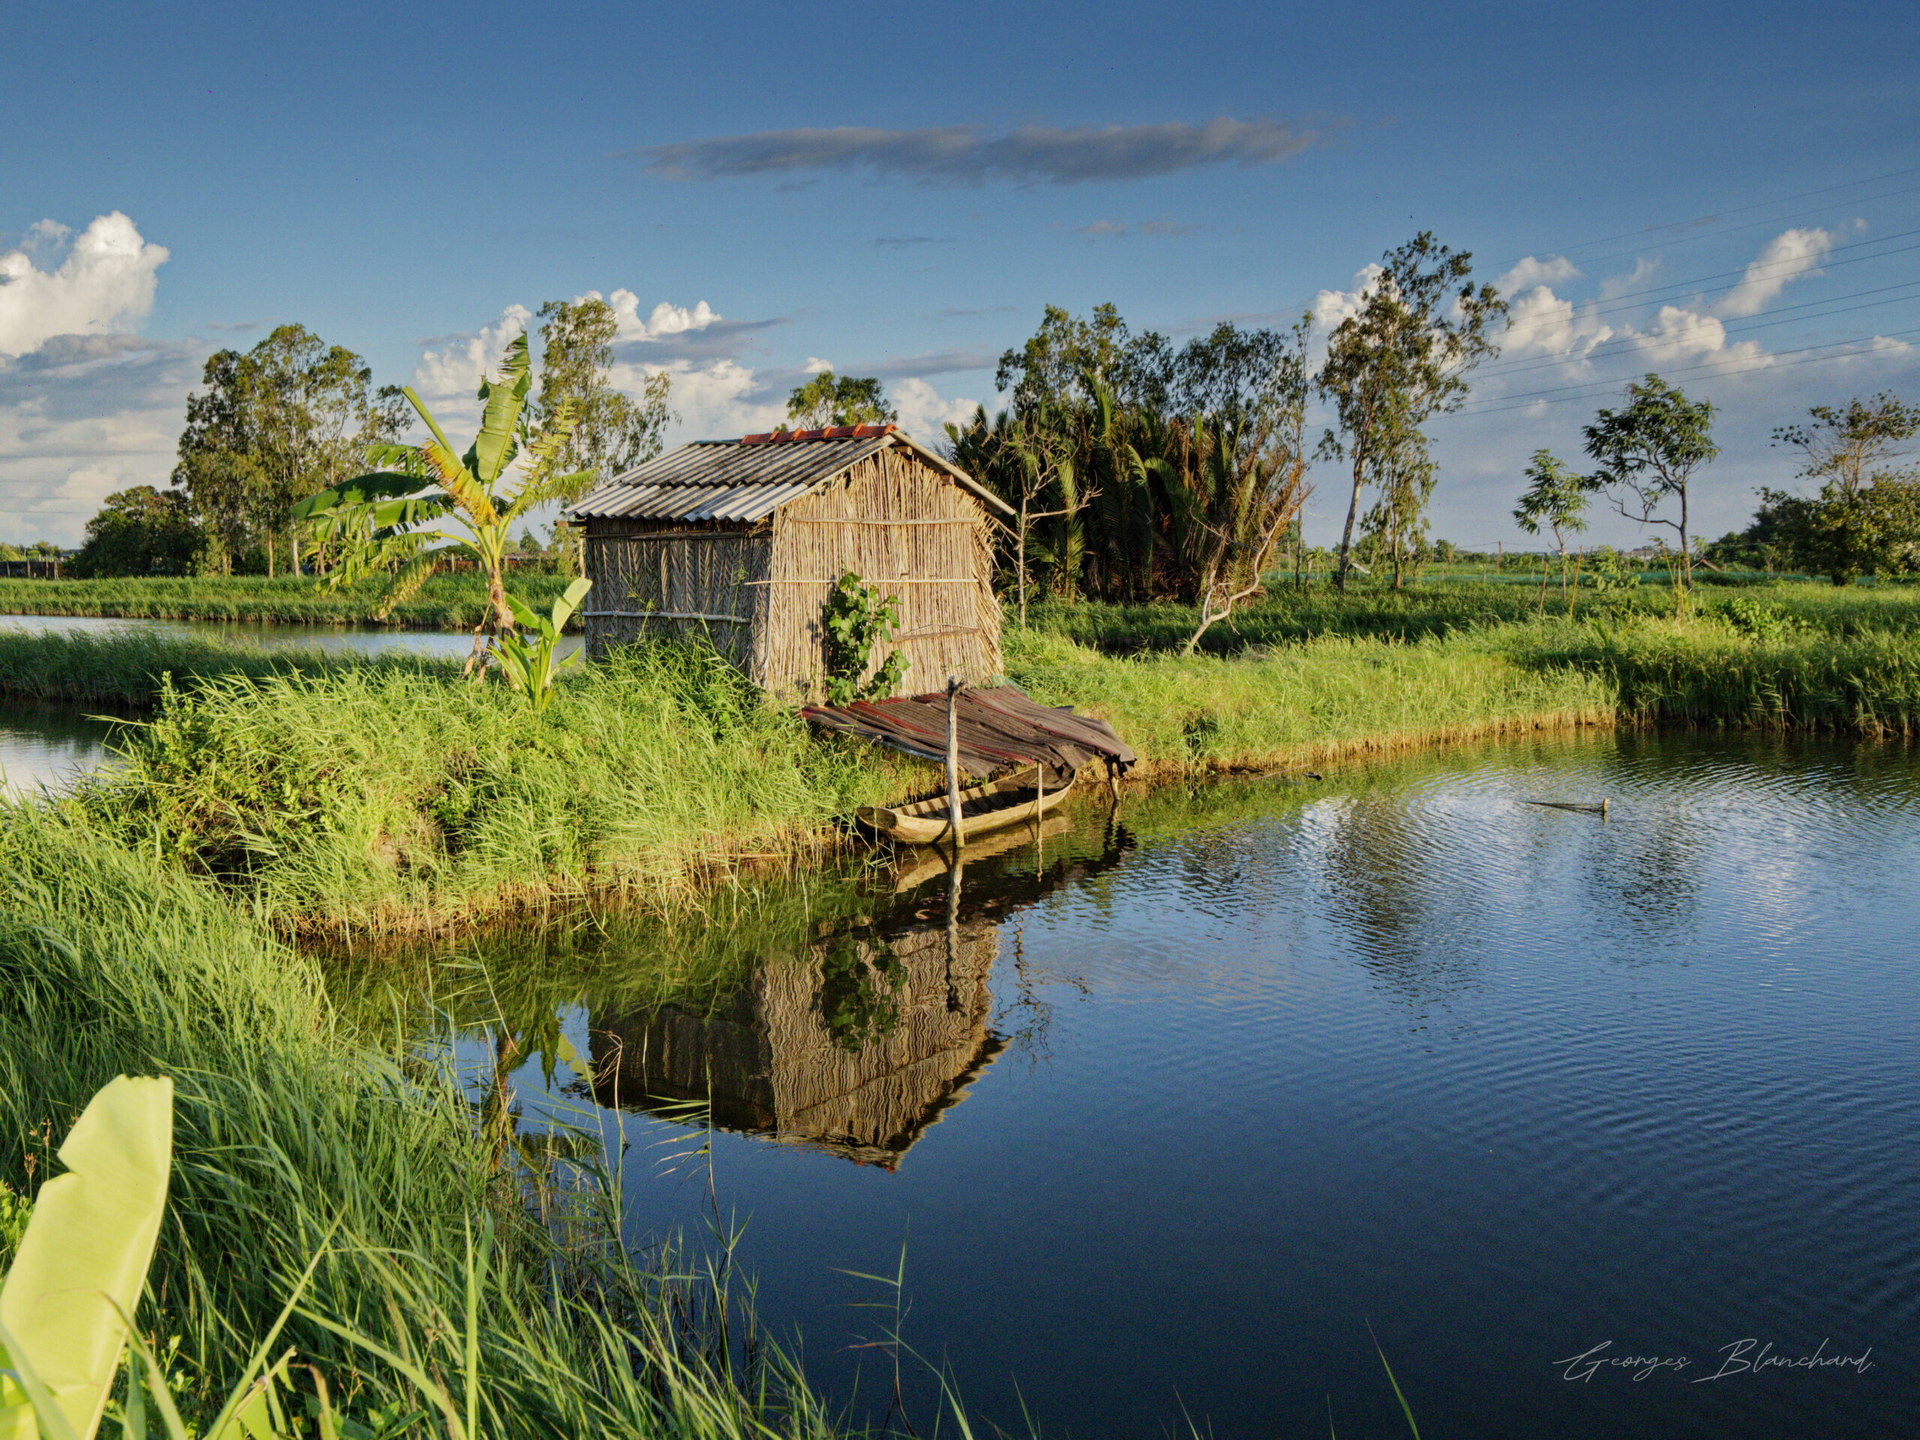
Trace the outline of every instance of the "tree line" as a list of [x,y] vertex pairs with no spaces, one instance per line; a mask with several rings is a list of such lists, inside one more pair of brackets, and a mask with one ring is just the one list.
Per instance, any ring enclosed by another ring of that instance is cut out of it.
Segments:
[[[189,397],[169,487],[138,486],[112,494],[86,527],[85,541],[69,567],[77,575],[143,575],[324,573],[342,556],[342,537],[288,518],[295,502],[365,471],[370,455],[397,443],[414,420],[401,386],[375,386],[371,368],[358,353],[326,341],[300,324],[286,324],[248,350],[223,349],[206,359],[199,388]],[[558,462],[562,474],[616,473],[658,453],[669,417],[669,376],[650,374],[636,399],[610,384],[617,316],[604,300],[591,297],[546,303],[539,312],[540,386],[529,405],[536,424],[565,412],[571,418]]]

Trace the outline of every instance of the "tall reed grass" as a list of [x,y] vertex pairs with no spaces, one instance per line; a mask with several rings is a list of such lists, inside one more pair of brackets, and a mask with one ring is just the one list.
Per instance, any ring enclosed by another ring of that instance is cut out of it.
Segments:
[[0,919],[0,1179],[27,1193],[47,1174],[52,1147],[97,1088],[117,1074],[171,1074],[176,1086],[175,1166],[168,1212],[139,1323],[161,1342],[178,1336],[188,1401],[212,1406],[312,1264],[312,1275],[285,1339],[317,1367],[348,1414],[383,1418],[387,1434],[442,1433],[395,1356],[467,1398],[475,1436],[825,1437],[837,1426],[778,1349],[754,1342],[746,1360],[751,1314],[720,1273],[638,1269],[619,1247],[615,1194],[592,1164],[571,1166],[580,1183],[539,1219],[441,1067],[361,1048],[339,1029],[312,963],[157,854],[117,846],[69,815],[41,806],[0,808],[0,865],[8,876],[9,904]]

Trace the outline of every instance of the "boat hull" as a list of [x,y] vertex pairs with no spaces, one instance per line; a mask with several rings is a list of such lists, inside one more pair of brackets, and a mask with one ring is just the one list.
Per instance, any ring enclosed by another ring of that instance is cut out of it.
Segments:
[[[1036,821],[1064,800],[1072,781],[1041,791],[1035,767],[1000,780],[961,791],[962,812],[960,831],[963,840]],[[942,795],[901,807],[860,807],[855,816],[861,824],[899,843],[925,845],[952,840],[948,798]]]

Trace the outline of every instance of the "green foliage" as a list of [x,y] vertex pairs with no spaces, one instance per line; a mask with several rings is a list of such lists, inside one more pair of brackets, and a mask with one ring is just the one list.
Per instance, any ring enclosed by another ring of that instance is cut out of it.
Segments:
[[580,659],[577,651],[556,664],[553,657],[564,628],[594,582],[583,578],[575,580],[562,595],[553,601],[550,615],[542,615],[516,596],[509,594],[509,601],[521,629],[499,636],[499,658],[505,679],[513,689],[526,695],[535,713],[544,713],[553,698],[558,670]]
[[[382,568],[395,567],[374,614],[381,619],[455,556],[471,557],[486,577],[488,602],[476,625],[468,670],[480,676],[495,657],[495,637],[513,630],[516,622],[503,579],[514,527],[531,508],[574,492],[591,477],[562,470],[576,424],[571,401],[562,400],[542,414],[528,403],[534,376],[525,334],[509,343],[498,379],[483,381],[477,393],[483,412],[479,432],[465,453],[458,455],[433,416],[409,386],[402,392],[431,436],[418,447],[378,446],[371,452],[377,462],[395,467],[363,475],[303,500],[289,512],[295,523],[325,527],[346,549],[327,583],[336,588]],[[525,461],[516,486],[506,488],[516,461]]]
[[1631,557],[1622,554],[1609,546],[1599,546],[1584,553],[1576,573],[1579,585],[1597,595],[1606,596],[1639,588],[1641,581],[1641,566]]
[[[1710,437],[1714,406],[1708,401],[1694,402],[1654,373],[1628,386],[1625,406],[1600,409],[1594,422],[1584,428],[1587,453],[1599,466],[1589,483],[1610,489],[1617,511],[1637,523],[1665,526],[1676,531],[1679,562],[1678,582],[1683,586],[1691,582],[1691,541],[1689,527],[1689,485],[1695,471],[1720,453]],[[1669,500],[1677,507],[1677,516],[1665,513]]]
[[1887,461],[1905,453],[1904,444],[1920,432],[1920,406],[1907,404],[1889,392],[1882,392],[1868,400],[1853,399],[1844,407],[1812,406],[1807,422],[1775,428],[1772,442],[1800,448],[1807,460],[1801,476],[1837,486],[1843,493],[1852,494],[1867,486]]
[[[449,1433],[513,1440],[605,1434],[675,1437],[822,1437],[833,1428],[788,1361],[768,1349],[747,1365],[718,1336],[713,1317],[744,1306],[723,1281],[689,1282],[670,1253],[656,1270],[637,1269],[620,1243],[607,1178],[581,1148],[543,1197],[545,1221],[525,1209],[520,1177],[501,1171],[452,1070],[418,1034],[373,1050],[340,1027],[313,961],[149,850],[124,849],[73,812],[42,806],[0,807],[0,862],[10,877],[9,906],[0,921],[0,1177],[16,1187],[93,1094],[119,1073],[170,1073],[176,1093],[168,1224],[162,1229],[136,1327],[142,1335],[179,1335],[179,1382],[144,1391],[173,1395],[202,1435],[237,1384],[289,1347],[377,1434]],[[500,692],[452,685],[462,696]]]
[[850,570],[839,577],[830,590],[822,610],[823,655],[825,668],[824,687],[829,705],[844,705],[860,699],[883,698],[894,693],[905,670],[905,657],[891,649],[876,663],[876,651],[891,644],[898,618],[898,599],[864,583]]
[[1863,574],[1888,574],[1920,570],[1920,476],[1881,473],[1860,489],[1850,489],[1839,480],[1829,481],[1813,499],[1769,488],[1761,491],[1763,502],[1753,529],[1779,546],[1793,567],[1828,577],[1834,585],[1847,585]]
[[5,1270],[9,1266],[27,1227],[33,1208],[32,1201],[18,1193],[4,1182],[0,1182],[0,1276],[4,1276]]
[[1733,596],[1718,611],[1732,627],[1741,633],[1760,640],[1776,640],[1807,632],[1813,628],[1803,619],[1790,613],[1777,604],[1770,604],[1743,596]]
[[[211,576],[78,580],[0,579],[0,611],[16,614],[99,616],[167,620],[350,626],[379,624],[408,629],[471,629],[489,603],[486,576],[469,571],[434,575],[408,598],[385,608],[383,621],[374,621],[374,610],[383,608],[385,579],[373,577],[323,590],[304,577]],[[515,588],[533,603],[548,603],[563,592],[571,577],[515,566]]]
[[1553,534],[1564,571],[1566,533],[1584,531],[1587,527],[1585,516],[1590,490],[1585,478],[1572,471],[1548,449],[1534,451],[1525,475],[1529,483],[1513,513],[1514,520],[1524,532],[1537,535],[1545,527]]
[[646,375],[638,400],[616,389],[609,379],[618,324],[614,310],[599,295],[591,294],[576,301],[551,301],[541,306],[541,377],[536,420],[572,417],[572,428],[556,460],[557,469],[573,478],[554,493],[563,501],[575,500],[598,480],[611,477],[661,453],[662,432],[673,417],[668,405],[671,377],[663,371]]
[[889,423],[898,420],[897,411],[886,398],[881,380],[870,377],[837,376],[830,368],[820,372],[791,392],[787,408],[788,419],[795,429],[803,429]]
[[895,1031],[900,1021],[900,1007],[895,997],[907,979],[906,966],[881,943],[845,932],[825,948],[821,958],[822,976],[818,1000],[823,1022],[837,1044],[854,1054]]
[[191,575],[198,566],[204,539],[185,495],[160,492],[150,485],[141,485],[108,495],[100,512],[87,522],[84,542],[67,567],[75,577],[134,577]]
[[1339,432],[1327,431],[1320,453],[1351,461],[1351,493],[1340,549],[1339,585],[1347,584],[1361,491],[1371,485],[1383,493],[1366,527],[1384,542],[1398,573],[1406,554],[1424,535],[1424,512],[1436,478],[1424,427],[1433,416],[1457,409],[1468,392],[1466,373],[1499,350],[1491,333],[1508,309],[1491,285],[1472,286],[1470,253],[1452,251],[1425,231],[1383,256],[1381,271],[1367,287],[1359,310],[1335,327],[1316,387],[1335,409]]
[[372,390],[370,369],[359,356],[339,346],[329,346],[300,325],[281,325],[250,351],[219,350],[205,362],[201,391],[189,397],[172,483],[183,490],[208,536],[213,568],[230,572],[258,548],[271,572],[287,508],[304,492],[334,486],[363,467],[368,446],[395,440],[405,424],[397,389]]

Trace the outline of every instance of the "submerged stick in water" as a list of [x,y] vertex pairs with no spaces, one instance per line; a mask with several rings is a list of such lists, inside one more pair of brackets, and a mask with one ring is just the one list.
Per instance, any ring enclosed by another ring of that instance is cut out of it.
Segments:
[[1605,817],[1609,814],[1610,801],[1603,798],[1598,804],[1539,800],[1527,800],[1522,803],[1548,808],[1555,808],[1573,812],[1597,814]]

